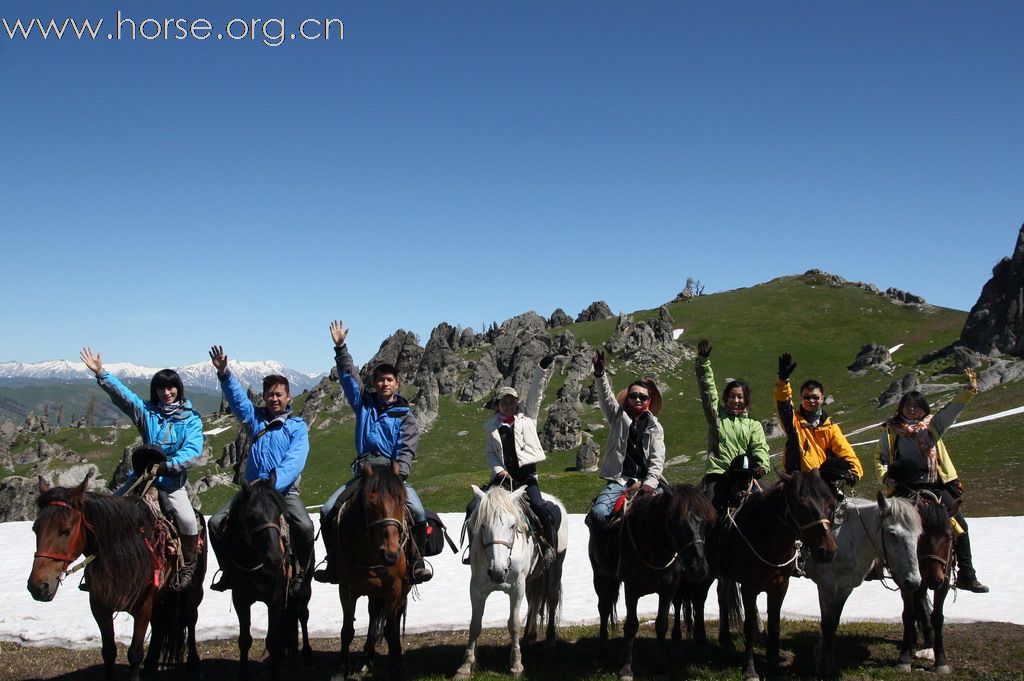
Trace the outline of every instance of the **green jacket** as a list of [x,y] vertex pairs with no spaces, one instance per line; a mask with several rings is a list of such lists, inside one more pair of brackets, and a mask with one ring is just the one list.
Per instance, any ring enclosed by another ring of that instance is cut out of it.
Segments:
[[770,471],[769,450],[761,423],[750,417],[747,411],[737,416],[731,415],[720,403],[709,359],[698,357],[694,363],[703,410],[708,423],[708,444],[705,474],[718,474],[725,473],[734,458],[743,454],[751,454],[765,471]]

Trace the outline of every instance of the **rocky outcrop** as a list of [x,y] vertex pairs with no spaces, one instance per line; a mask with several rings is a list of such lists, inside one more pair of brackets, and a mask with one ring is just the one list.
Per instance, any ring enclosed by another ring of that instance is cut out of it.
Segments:
[[919,373],[915,371],[905,375],[899,380],[891,383],[876,400],[879,407],[884,407],[898,402],[902,395],[909,391],[917,389],[920,384],[920,380]]
[[79,463],[67,468],[52,470],[42,470],[32,476],[10,476],[0,481],[0,522],[34,520],[37,512],[36,500],[39,494],[38,481],[40,476],[53,486],[70,487],[79,485],[90,472],[93,476],[88,485],[88,491],[104,492],[104,481],[98,477],[98,471],[95,465]]
[[582,441],[581,405],[579,399],[579,378],[572,377],[560,388],[556,401],[548,408],[547,417],[541,437],[542,446],[547,451],[567,451],[580,445]]
[[1013,361],[1002,358],[993,360],[989,367],[978,373],[978,383],[979,391],[983,392],[1001,384],[1024,378],[1024,361]]
[[583,472],[597,471],[601,453],[600,447],[589,434],[584,434],[584,441],[577,452],[576,461],[576,470]]
[[389,363],[395,365],[399,372],[399,381],[404,384],[413,382],[425,350],[419,345],[418,338],[414,333],[399,329],[385,340],[376,353],[360,372],[360,376],[364,385],[371,387],[371,377],[373,368],[380,363]]
[[925,298],[899,289],[890,287],[885,291],[884,295],[896,302],[906,304],[921,305],[926,304]]
[[635,322],[630,315],[621,314],[618,319],[614,335],[604,344],[607,351],[621,357],[628,365],[648,369],[668,369],[674,367],[684,355],[683,349],[672,337],[674,322],[666,307],[661,306],[658,317],[649,321]]
[[855,359],[847,368],[850,372],[857,372],[872,367],[876,368],[883,372],[889,374],[894,370],[891,365],[892,359],[888,348],[876,343],[870,343],[861,347]]
[[572,324],[574,320],[560,307],[554,311],[549,319],[547,324],[549,328],[555,328]]
[[926,304],[925,298],[894,288],[890,288],[883,292],[878,289],[874,284],[856,281],[849,281],[839,275],[829,273],[819,269],[812,269],[805,272],[802,277],[809,285],[822,285],[840,289],[844,286],[853,286],[867,291],[873,294],[885,297],[896,303],[922,305]]
[[614,316],[610,308],[606,302],[602,301],[596,301],[579,313],[575,321],[580,322],[594,321],[612,318]]
[[1024,225],[1022,225],[1012,257],[1002,259],[992,270],[992,276],[983,288],[978,300],[971,309],[960,336],[961,344],[980,353],[995,356],[1002,354],[1024,357]]

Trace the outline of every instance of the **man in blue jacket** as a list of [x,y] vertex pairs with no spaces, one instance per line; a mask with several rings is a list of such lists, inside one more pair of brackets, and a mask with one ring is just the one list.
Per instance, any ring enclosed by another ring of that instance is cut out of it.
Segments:
[[[286,377],[278,375],[265,376],[263,383],[263,407],[256,408],[228,368],[228,358],[221,346],[213,346],[209,353],[219,379],[222,392],[232,412],[248,431],[251,439],[246,468],[246,480],[269,479],[271,471],[276,471],[276,488],[284,498],[296,567],[291,587],[294,592],[302,585],[304,571],[310,567],[314,545],[314,526],[299,495],[299,483],[309,450],[308,428],[303,419],[292,415],[289,383]],[[212,546],[222,568],[222,577],[210,589],[224,591],[232,587],[231,571],[223,569],[230,557],[222,554],[224,526],[231,505],[231,501],[212,516],[209,526]]]
[[[335,522],[336,506],[344,491],[361,473],[362,464],[389,465],[396,460],[407,492],[407,507],[413,519],[412,535],[421,556],[413,564],[413,580],[417,583],[428,581],[432,576],[432,571],[422,558],[427,539],[427,523],[424,507],[415,490],[407,481],[415,457],[419,433],[417,423],[407,400],[398,393],[399,385],[397,368],[389,364],[379,364],[374,369],[372,376],[374,391],[364,390],[357,370],[345,343],[348,332],[339,321],[332,321],[330,328],[334,344],[338,379],[347,400],[356,415],[355,444],[358,456],[352,467],[355,477],[332,494],[321,508],[321,524],[330,527]],[[333,542],[326,541],[328,563],[326,569],[316,571],[314,578],[318,581],[335,583],[337,578]]]

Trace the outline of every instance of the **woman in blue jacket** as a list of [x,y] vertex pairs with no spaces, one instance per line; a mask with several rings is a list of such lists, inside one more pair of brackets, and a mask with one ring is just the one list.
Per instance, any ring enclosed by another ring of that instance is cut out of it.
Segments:
[[[98,382],[116,406],[130,418],[142,437],[144,444],[154,446],[162,450],[167,458],[160,465],[154,485],[166,494],[181,541],[184,566],[179,570],[177,588],[183,590],[189,586],[195,568],[199,530],[197,520],[186,490],[187,470],[199,461],[204,443],[201,418],[184,395],[184,388],[178,373],[167,368],[156,373],[151,380],[149,401],[144,401],[104,368],[100,353],[94,355],[88,346],[80,352],[81,359],[96,376]],[[134,471],[129,474],[129,481],[115,494],[123,494],[135,479]]]

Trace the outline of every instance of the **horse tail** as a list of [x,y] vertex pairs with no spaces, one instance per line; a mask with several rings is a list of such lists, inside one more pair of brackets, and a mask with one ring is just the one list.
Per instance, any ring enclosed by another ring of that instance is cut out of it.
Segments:
[[180,665],[184,660],[185,646],[187,638],[188,613],[188,590],[180,592],[166,591],[156,596],[151,624],[152,632],[150,647],[159,651],[159,664],[173,666]]

